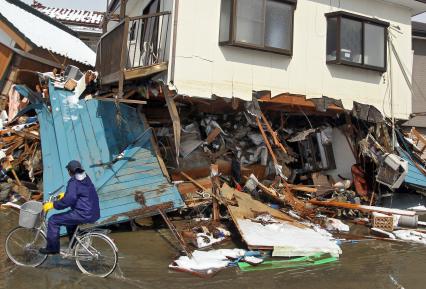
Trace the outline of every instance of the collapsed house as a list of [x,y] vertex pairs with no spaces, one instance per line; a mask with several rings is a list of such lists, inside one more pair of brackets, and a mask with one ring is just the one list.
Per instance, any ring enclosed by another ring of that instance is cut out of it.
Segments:
[[[231,264],[223,258],[232,253],[212,252],[215,266],[201,266],[190,257],[204,255],[198,251],[191,253],[188,242],[196,248],[205,248],[228,239],[231,231],[237,233],[249,250],[270,251],[274,257],[302,257],[294,262],[317,264],[334,261],[342,252],[336,238],[324,229],[343,234],[351,229],[340,220],[373,227],[368,238],[426,240],[422,232],[405,229],[424,225],[417,217],[421,207],[408,209],[385,206],[387,196],[421,192],[426,186],[426,172],[421,139],[403,131],[393,119],[407,116],[407,108],[401,104],[409,96],[404,77],[398,85],[402,98],[390,103],[391,108],[402,108],[387,118],[385,108],[376,109],[378,98],[362,101],[356,97],[360,91],[368,96],[383,90],[382,75],[387,69],[383,43],[373,47],[376,63],[366,64],[368,57],[346,47],[337,52],[341,39],[331,42],[334,31],[333,21],[356,23],[364,28],[373,23],[378,38],[384,40],[391,26],[398,24],[405,30],[407,26],[394,20],[395,15],[426,9],[425,5],[412,0],[399,7],[391,1],[375,1],[370,8],[377,10],[385,21],[342,11],[324,15],[321,24],[331,39],[324,48],[324,65],[336,74],[343,73],[350,79],[345,85],[355,86],[340,99],[323,96],[314,98],[306,93],[283,93],[282,83],[264,85],[273,89],[261,90],[258,83],[248,86],[244,69],[240,69],[231,77],[242,78],[224,86],[219,86],[217,74],[210,83],[204,74],[216,63],[224,74],[230,71],[224,67],[240,59],[250,63],[258,56],[267,74],[277,68],[270,64],[290,54],[287,48],[256,47],[257,52],[246,52],[253,46],[234,39],[238,33],[229,21],[239,21],[227,14],[227,5],[236,1],[212,1],[211,11],[216,11],[226,32],[219,37],[234,37],[220,43],[226,59],[204,58],[194,52],[190,57],[185,57],[185,41],[189,25],[188,4],[174,5],[169,1],[153,1],[146,5],[140,1],[111,1],[104,25],[110,28],[97,45],[96,72],[71,66],[62,71],[41,74],[36,84],[16,85],[16,92],[30,101],[38,119],[35,133],[41,141],[43,168],[43,191],[45,200],[49,193],[63,191],[67,180],[65,165],[70,159],[78,159],[94,181],[100,197],[101,213],[100,226],[160,214],[187,255],[170,264],[172,269],[204,274]],[[234,263],[244,270],[262,258],[250,251],[233,252]],[[202,221],[178,231],[164,212],[173,212],[181,216],[189,216]],[[286,6],[297,26],[295,10],[305,10],[309,4],[323,6],[306,1],[289,1]],[[401,48],[410,37],[403,35],[390,44],[398,49],[390,57],[399,58],[400,52],[407,61],[408,49]],[[335,95],[343,85],[341,78],[329,80],[328,91]],[[358,81],[364,73],[378,81]],[[393,75],[404,74],[396,67],[391,67]],[[286,259],[275,268],[291,266]],[[190,73],[183,70],[188,60],[194,62],[189,66]],[[7,143],[8,154],[18,149]],[[380,10],[395,12],[392,17],[384,15]],[[37,85],[42,85],[47,94],[37,90]],[[256,71],[259,65],[251,64],[250,69]],[[355,64],[360,57],[364,59],[360,65]]]

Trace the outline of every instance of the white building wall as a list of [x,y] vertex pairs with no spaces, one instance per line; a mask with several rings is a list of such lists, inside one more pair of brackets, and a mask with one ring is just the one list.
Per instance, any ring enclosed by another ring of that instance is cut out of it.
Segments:
[[[327,27],[325,13],[343,10],[387,21],[400,28],[401,33],[394,32],[394,42],[402,61],[411,74],[412,60],[411,37],[411,11],[405,7],[378,0],[299,0],[295,11],[293,57],[235,47],[218,46],[220,11],[220,0],[180,0],[179,4],[174,77],[173,81],[180,93],[200,97],[209,97],[213,94],[225,97],[236,97],[247,100],[251,99],[251,90],[271,90],[272,95],[288,92],[313,97],[328,96],[342,100],[346,109],[351,109],[353,100],[374,105],[387,115],[390,115],[389,87],[389,74],[344,66],[326,64],[326,35]],[[391,61],[393,85],[395,118],[407,118],[411,110],[411,93],[394,56],[393,56]],[[388,73],[390,65],[388,60]]]

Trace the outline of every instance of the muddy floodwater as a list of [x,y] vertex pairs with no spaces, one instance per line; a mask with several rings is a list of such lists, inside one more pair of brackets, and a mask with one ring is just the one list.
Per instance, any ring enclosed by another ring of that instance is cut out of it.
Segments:
[[170,271],[167,267],[176,254],[176,250],[168,240],[170,236],[167,230],[142,230],[135,232],[116,232],[111,234],[119,248],[119,267],[109,278],[103,279],[82,275],[73,261],[61,260],[58,256],[50,257],[40,268],[24,268],[13,265],[5,255],[3,246],[5,234],[18,223],[15,214],[0,211],[0,288],[20,289],[79,288],[89,289],[98,288],[145,288],[149,289],[182,288],[245,288],[260,288],[330,289],[334,288],[351,289],[367,289],[392,288],[421,289],[426,288],[426,246],[380,241],[363,241],[356,243],[342,245],[343,254],[338,262],[305,269],[281,269],[266,271],[249,272],[243,273],[234,268],[227,269],[210,279],[201,279],[188,274]]

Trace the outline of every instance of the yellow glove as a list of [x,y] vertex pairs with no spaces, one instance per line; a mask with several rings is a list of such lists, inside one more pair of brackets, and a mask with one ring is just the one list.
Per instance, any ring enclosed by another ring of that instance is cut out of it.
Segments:
[[53,203],[54,202],[48,202],[44,204],[43,207],[43,211],[46,213],[50,210],[54,208]]
[[61,200],[63,197],[64,199],[65,193],[66,192],[62,192],[57,195],[57,200]]

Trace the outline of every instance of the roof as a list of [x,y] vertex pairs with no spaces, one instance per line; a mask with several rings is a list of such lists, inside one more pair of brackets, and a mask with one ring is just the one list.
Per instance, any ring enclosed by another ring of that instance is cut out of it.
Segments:
[[75,36],[75,32],[68,28],[18,0],[0,0],[0,20],[3,21],[22,37],[28,41],[33,45],[53,52],[60,55],[87,65],[95,66],[96,55],[85,43]]
[[426,37],[426,23],[414,21],[412,23],[412,34],[413,36]]
[[411,118],[407,121],[402,124],[402,126],[407,127],[419,127],[426,128],[426,115],[415,115],[415,116]]
[[[96,188],[99,197],[101,216],[97,223],[106,224],[125,221],[136,216],[156,213],[153,209],[157,206],[167,206],[168,210],[180,208],[185,205],[177,189],[165,176],[157,158],[153,145],[152,131],[147,122],[134,108],[121,103],[117,105],[113,102],[100,101],[96,99],[84,100],[79,100],[79,95],[56,87],[50,81],[49,90],[51,105],[51,110],[40,99],[36,109],[40,127],[41,144],[43,160],[43,182],[44,198],[48,199],[50,193],[65,191],[69,176],[65,166],[71,159],[79,160]],[[27,97],[32,93],[29,89],[18,84],[16,88],[20,94]],[[120,121],[116,116],[121,115]]]
[[426,0],[384,0],[385,2],[389,2],[395,4],[403,6],[410,8],[412,17],[413,16],[419,14],[426,11]]
[[99,27],[103,19],[104,15],[102,12],[91,11],[72,9],[65,8],[61,8],[47,7],[40,3],[35,1],[31,6],[35,9],[48,16],[52,18],[65,24],[80,25],[96,27]]

